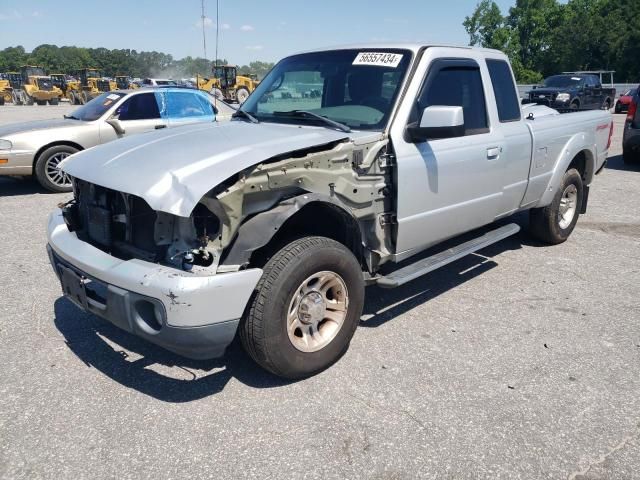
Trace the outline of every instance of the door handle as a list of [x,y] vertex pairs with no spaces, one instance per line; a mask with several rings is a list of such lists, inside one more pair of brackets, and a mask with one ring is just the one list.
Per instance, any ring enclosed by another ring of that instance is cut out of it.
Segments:
[[156,130],[166,128],[166,125],[162,124],[158,125],[157,125],[154,127]]
[[497,159],[502,151],[502,147],[493,147],[487,149],[487,158],[491,160],[493,159]]

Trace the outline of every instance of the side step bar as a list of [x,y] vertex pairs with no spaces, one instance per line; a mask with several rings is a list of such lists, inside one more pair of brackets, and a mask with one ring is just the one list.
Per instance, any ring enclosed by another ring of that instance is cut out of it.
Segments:
[[387,275],[377,279],[376,284],[383,288],[395,288],[468,255],[515,234],[520,231],[520,226],[514,223],[510,223],[471,240],[444,251],[423,259],[399,269]]

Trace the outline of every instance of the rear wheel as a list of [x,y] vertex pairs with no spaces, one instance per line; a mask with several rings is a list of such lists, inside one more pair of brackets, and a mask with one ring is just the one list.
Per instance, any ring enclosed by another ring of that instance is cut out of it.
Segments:
[[558,244],[566,241],[574,229],[582,207],[584,189],[581,174],[575,169],[570,169],[565,173],[560,187],[550,205],[542,208],[532,209],[530,213],[530,230],[533,235],[544,242],[551,244]]
[[292,379],[310,376],[330,366],[344,354],[359,322],[364,302],[364,285],[361,267],[352,252],[343,245],[331,239],[323,237],[305,237],[291,242],[275,254],[264,267],[263,273],[240,325],[240,337],[246,351],[260,366],[277,375]]
[[606,99],[606,100],[603,105],[602,109],[608,111],[609,111],[611,107],[611,103],[610,99]]
[[47,101],[45,100],[36,100],[37,105],[42,106],[47,104]]
[[5,104],[5,100],[4,96],[1,96],[0,94],[0,106],[1,106]]
[[49,104],[54,106],[59,104],[59,99],[57,98],[53,98],[49,100]]
[[83,91],[81,94],[80,99],[80,103],[84,105],[84,104],[88,103],[91,99],[91,98],[90,94],[86,91]]
[[79,150],[66,144],[47,148],[38,158],[36,162],[35,169],[36,178],[41,185],[48,190],[55,192],[70,192],[72,189],[71,178],[58,168],[61,161]]
[[25,93],[23,93],[23,100],[25,105],[34,105],[34,98]]
[[570,104],[570,109],[576,110],[579,109],[580,105],[578,101],[575,101]]
[[249,95],[249,91],[247,88],[243,87],[239,87],[236,92],[236,97],[237,101],[239,104],[243,104],[245,102]]

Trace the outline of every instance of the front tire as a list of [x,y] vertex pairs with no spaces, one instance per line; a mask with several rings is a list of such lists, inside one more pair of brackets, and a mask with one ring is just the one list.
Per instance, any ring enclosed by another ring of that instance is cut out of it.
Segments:
[[530,213],[530,231],[538,239],[549,244],[558,244],[566,241],[574,229],[582,207],[584,187],[581,175],[576,169],[570,169],[565,173],[560,187],[556,193],[552,202],[547,207],[532,209]]
[[58,193],[68,192],[72,191],[72,186],[70,177],[60,170],[58,168],[59,163],[67,157],[79,151],[79,150],[73,147],[65,145],[59,145],[47,149],[38,157],[35,167],[35,174],[38,181],[45,189]]
[[240,325],[240,337],[245,349],[255,362],[267,370],[279,376],[291,379],[308,377],[325,369],[337,361],[345,352],[359,322],[364,302],[364,285],[361,266],[351,251],[341,244],[329,238],[313,236],[294,240],[277,252],[267,263]]

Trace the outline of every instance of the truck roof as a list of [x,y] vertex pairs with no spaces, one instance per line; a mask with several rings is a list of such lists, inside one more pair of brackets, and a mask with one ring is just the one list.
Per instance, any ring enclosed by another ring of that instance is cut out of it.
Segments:
[[424,48],[433,47],[459,49],[469,50],[488,53],[505,55],[504,52],[497,50],[471,46],[466,46],[447,44],[441,44],[426,42],[427,43],[405,42],[375,42],[369,43],[346,44],[297,52],[297,54],[335,50],[343,50],[352,49],[356,50],[377,49],[399,49],[410,50],[415,53]]

